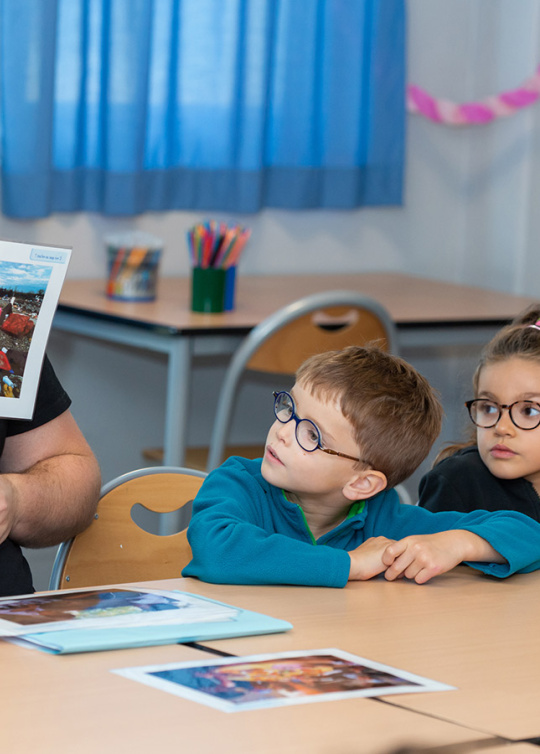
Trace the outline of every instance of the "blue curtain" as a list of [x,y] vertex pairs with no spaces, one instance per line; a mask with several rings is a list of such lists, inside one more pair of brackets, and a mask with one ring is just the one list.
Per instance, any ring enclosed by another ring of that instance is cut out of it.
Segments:
[[0,77],[2,133],[2,197],[4,214],[19,218],[42,217],[55,212],[86,211],[117,215],[176,209],[254,212],[264,207],[306,208],[401,204],[404,154],[405,93],[405,0],[0,0]]

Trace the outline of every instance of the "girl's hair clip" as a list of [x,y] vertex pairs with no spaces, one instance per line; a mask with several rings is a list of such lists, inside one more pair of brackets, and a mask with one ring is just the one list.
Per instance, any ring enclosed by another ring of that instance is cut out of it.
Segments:
[[533,324],[528,325],[527,327],[536,329],[540,331],[540,319]]

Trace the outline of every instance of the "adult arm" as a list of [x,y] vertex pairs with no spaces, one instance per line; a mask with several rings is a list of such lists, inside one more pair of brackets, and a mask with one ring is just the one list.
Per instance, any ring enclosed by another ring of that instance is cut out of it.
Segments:
[[54,545],[86,528],[91,521],[96,509],[101,482],[98,464],[89,446],[69,410],[44,424],[26,432],[8,437],[0,461],[0,542],[9,537],[22,546],[39,547]]

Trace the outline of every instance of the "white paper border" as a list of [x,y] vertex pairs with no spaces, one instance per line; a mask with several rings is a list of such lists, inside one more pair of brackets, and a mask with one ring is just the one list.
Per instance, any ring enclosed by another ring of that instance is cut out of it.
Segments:
[[[355,655],[335,648],[289,651],[287,652],[223,658],[216,659],[211,656],[193,661],[135,667],[111,670],[111,672],[186,699],[200,703],[225,712],[234,712],[320,702],[359,697],[378,697],[392,694],[415,693],[455,690],[455,687]],[[330,655],[394,675],[403,680],[419,684],[418,686],[380,686],[363,689],[338,692],[331,692],[287,698],[271,699],[238,704],[217,698],[211,695],[168,680],[157,678],[152,673],[167,670],[237,664],[300,657],[310,657],[319,655]]]

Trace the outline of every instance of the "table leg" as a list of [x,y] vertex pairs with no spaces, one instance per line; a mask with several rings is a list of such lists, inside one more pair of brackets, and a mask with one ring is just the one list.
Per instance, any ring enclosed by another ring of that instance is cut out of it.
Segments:
[[183,466],[185,461],[189,400],[190,391],[192,346],[190,337],[175,337],[170,339],[170,347],[168,355],[167,387],[165,413],[164,448],[163,465],[168,466]]

